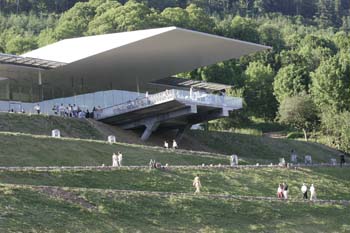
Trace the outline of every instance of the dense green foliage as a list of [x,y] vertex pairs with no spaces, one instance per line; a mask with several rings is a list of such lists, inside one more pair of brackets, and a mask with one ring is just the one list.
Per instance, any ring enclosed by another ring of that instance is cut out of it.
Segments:
[[[128,0],[92,0],[88,1],[66,0],[62,1],[40,0],[7,1],[0,0],[0,52],[20,54],[38,47],[66,38],[168,26],[177,26],[272,46],[272,50],[235,60],[227,61],[207,67],[200,68],[189,73],[178,75],[188,78],[222,83],[234,85],[234,90],[228,92],[233,95],[240,94],[245,100],[246,107],[243,113],[235,114],[224,123],[226,129],[235,127],[251,117],[257,117],[269,121],[275,120],[279,105],[286,98],[298,95],[310,95],[319,113],[330,111],[337,115],[350,109],[350,61],[348,53],[350,46],[350,38],[348,34],[350,27],[350,2],[343,0],[293,0],[289,1],[281,0],[210,0]],[[344,144],[350,144],[348,135],[340,142],[342,148],[348,148]],[[332,131],[328,130],[330,137],[337,137]]]

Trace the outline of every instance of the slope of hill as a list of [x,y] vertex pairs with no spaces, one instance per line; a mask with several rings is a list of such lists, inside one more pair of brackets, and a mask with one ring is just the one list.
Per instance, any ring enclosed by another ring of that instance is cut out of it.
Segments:
[[339,152],[333,149],[320,144],[295,140],[287,139],[272,138],[266,137],[243,134],[220,132],[190,131],[189,136],[196,138],[199,143],[205,144],[210,148],[220,153],[229,154],[235,153],[239,156],[251,162],[274,163],[280,158],[283,157],[288,161],[290,160],[290,153],[292,149],[295,150],[298,155],[302,163],[305,155],[311,155],[314,161],[323,162],[329,162],[331,158],[339,158]]
[[[349,167],[342,169],[336,167],[287,169],[283,168],[260,168],[244,169],[185,167],[164,170],[123,167],[111,171],[103,170],[69,171],[63,170],[41,171],[0,171],[0,232],[211,232],[346,232],[350,231],[348,217],[350,213],[349,202],[350,198]],[[66,118],[0,114],[0,131],[12,131],[0,133],[0,166],[75,166],[111,164],[111,153],[121,150],[124,154],[123,165],[147,165],[150,159],[154,159],[164,164],[177,165],[228,164],[228,157],[222,154],[184,150],[168,150],[153,146],[122,143],[109,144],[103,140],[93,140],[88,138],[104,139],[110,133],[119,133],[118,139],[133,142],[139,140],[132,135],[95,122]],[[233,151],[239,154],[241,163],[276,163],[281,155],[291,147],[301,153],[311,153],[315,161],[328,161],[336,152],[320,145],[290,140],[272,139],[254,136],[213,132],[194,131],[187,134],[187,138],[213,150],[229,153]],[[319,202],[302,201],[299,187],[303,182],[316,185]],[[290,199],[285,201],[275,199],[277,185],[282,182],[288,182]],[[202,183],[202,192],[198,195],[193,195],[192,179],[198,173]],[[66,137],[58,139],[47,136],[52,128],[60,128]],[[154,142],[167,134],[159,134]]]
[[[112,152],[122,151],[126,157],[126,164],[133,165],[145,165],[152,159],[173,165],[190,164],[194,165],[207,164],[227,164],[228,160],[222,157],[217,159],[217,153],[228,154],[237,153],[243,164],[248,163],[253,164],[258,163],[267,164],[272,163],[277,164],[280,157],[285,157],[288,162],[291,149],[297,150],[301,160],[305,154],[310,154],[315,162],[329,162],[330,158],[338,157],[338,152],[322,145],[287,139],[274,139],[256,136],[231,133],[196,131],[191,131],[186,134],[182,142],[178,142],[181,148],[192,150],[210,148],[211,159],[206,160],[200,159],[181,160],[177,155],[170,159],[164,160],[164,150],[159,147],[153,147],[163,140],[171,138],[168,134],[159,134],[154,136],[152,142],[146,142],[142,145],[128,144],[120,144],[110,145],[103,141],[109,134],[116,134],[118,141],[130,143],[136,143],[140,141],[133,132],[125,131],[112,127],[108,130],[108,126],[102,123],[91,120],[41,116],[35,115],[30,116],[18,114],[0,114],[0,164],[4,166],[68,166],[109,164]],[[51,129],[60,129],[64,138],[54,139],[49,137]],[[98,140],[79,140],[73,138],[98,139]],[[183,153],[188,155],[193,152],[185,151]],[[10,131],[13,133],[6,133],[1,131]],[[169,154],[176,155],[171,150]],[[34,136],[40,134],[44,136]]]
[[26,133],[36,135],[51,135],[51,131],[54,129],[59,129],[61,132],[61,136],[66,137],[80,138],[91,139],[96,139],[103,140],[104,138],[102,134],[92,126],[88,124],[86,119],[69,118],[65,118],[53,116],[39,115],[20,114],[8,113],[0,113],[0,131]]
[[275,197],[278,184],[286,181],[289,186],[289,198],[293,200],[302,198],[300,190],[301,185],[305,182],[308,186],[313,183],[317,189],[317,198],[325,200],[350,200],[350,177],[349,168],[339,169],[341,168],[300,168],[296,170],[292,169],[261,168],[259,169],[223,169],[181,168],[165,170],[165,171],[153,169],[132,169],[124,167],[120,169],[111,171],[63,171],[41,172],[27,171],[23,172],[3,171],[0,172],[0,182],[11,184],[41,185],[54,186],[88,188],[109,189],[164,192],[187,193],[193,193],[192,180],[197,174],[201,177],[202,189],[202,193],[209,194],[227,194],[252,196]]
[[83,189],[79,191],[68,189],[61,191],[48,192],[43,190],[23,187],[9,187],[5,185],[0,187],[1,232],[114,232],[205,232],[209,233],[238,232],[348,232],[350,228],[348,221],[349,207],[337,205],[325,205],[302,203],[293,203],[237,200],[233,199],[212,199],[204,197],[182,196],[163,197],[158,195],[142,194],[137,193],[133,194],[116,194],[106,191],[89,190]]

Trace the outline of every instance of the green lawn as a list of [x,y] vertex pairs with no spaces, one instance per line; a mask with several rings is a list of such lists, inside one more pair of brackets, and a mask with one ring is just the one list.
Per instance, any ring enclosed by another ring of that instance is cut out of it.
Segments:
[[83,140],[68,138],[62,139],[58,139],[47,137],[18,134],[12,134],[0,133],[0,166],[89,166],[105,164],[106,165],[111,165],[112,152],[122,151],[123,155],[123,165],[148,165],[151,158],[164,164],[177,165],[201,165],[202,163],[209,164],[229,164],[229,159],[224,157],[212,156],[206,154],[202,155],[178,154],[171,150],[167,151],[141,146],[121,144],[115,144],[111,145],[102,141]]
[[290,153],[293,148],[301,159],[306,155],[311,155],[314,162],[329,162],[331,158],[339,158],[339,152],[323,145],[314,143],[288,139],[275,139],[266,137],[232,133],[209,131],[211,132],[196,130],[189,132],[189,135],[196,138],[200,142],[221,153],[228,154],[236,153],[240,157],[251,163],[261,162],[262,163],[278,163],[278,158],[284,157],[288,162],[290,159]]
[[[290,198],[300,199],[300,187],[302,183],[315,184],[319,199],[350,199],[350,168],[328,168],[276,169],[269,168],[248,170],[218,169],[174,169],[166,171],[122,168],[114,171],[95,171],[63,172],[59,171],[43,172],[0,172],[0,232],[155,232],[294,232],[350,232],[350,207],[337,205],[333,206],[308,203],[295,203],[209,199],[203,196],[192,197],[186,196],[161,197],[157,195],[143,194],[112,194],[102,189],[121,189],[145,191],[178,192],[193,193],[192,181],[196,173],[200,175],[204,194],[226,194],[275,197],[278,183],[287,182],[290,188]],[[119,143],[111,145],[103,141],[103,137],[87,121],[43,116],[28,116],[12,114],[0,114],[0,166],[69,166],[110,165],[113,152],[121,151],[124,156],[123,165],[148,165],[149,159],[154,159],[164,164],[177,165],[229,164],[227,157],[204,153],[194,154],[190,152],[179,153],[175,151],[136,145]],[[285,157],[288,161],[290,149],[295,149],[299,155],[311,154],[316,162],[328,161],[337,155],[335,151],[320,145],[291,140],[282,140],[246,135],[212,132],[195,131],[189,133],[200,142],[225,154],[237,153],[244,163],[277,163],[279,157]],[[68,187],[66,192],[96,206],[96,210],[90,210],[77,203],[30,188],[22,186],[26,184]],[[44,135],[49,135],[52,128],[59,128],[66,138],[56,139]],[[69,187],[87,188],[73,191]],[[16,188],[7,184],[19,184]],[[100,191],[88,188],[99,188]]]
[[7,232],[133,232],[206,232],[210,233],[233,232],[350,232],[349,220],[350,208],[342,206],[332,206],[302,203],[276,203],[256,201],[252,202],[233,200],[215,200],[199,197],[163,197],[137,194],[108,194],[92,191],[83,191],[74,193],[97,207],[97,210],[88,210],[78,204],[70,203],[30,189],[2,187],[0,191],[0,232]]
[[7,113],[0,113],[0,131],[26,133],[36,135],[51,135],[51,131],[54,129],[59,129],[61,132],[61,136],[65,137],[69,137],[91,139],[98,139],[103,140],[104,138],[102,134],[92,126],[91,126],[87,120],[83,119],[70,118],[66,118],[55,116],[35,115]]
[[289,196],[293,199],[301,199],[300,187],[304,181],[309,185],[313,183],[317,190],[317,195],[319,199],[350,200],[350,168],[320,168],[291,170],[283,169],[257,169],[251,170],[223,169],[219,170],[215,169],[177,169],[166,171],[143,169],[130,170],[125,168],[124,169],[112,171],[92,171],[62,172],[58,171],[46,172],[0,172],[0,183],[19,184],[42,185],[69,187],[79,187],[147,191],[176,192],[193,192],[192,181],[195,175],[199,174],[201,178],[202,187],[202,193],[219,194],[226,194],[275,197],[278,184],[282,182],[288,182],[290,189]]

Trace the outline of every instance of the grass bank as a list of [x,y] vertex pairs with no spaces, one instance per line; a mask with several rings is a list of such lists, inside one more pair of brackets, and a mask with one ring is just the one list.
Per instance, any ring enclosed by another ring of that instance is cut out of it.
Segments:
[[165,171],[143,169],[131,170],[124,168],[124,169],[112,171],[93,171],[61,172],[57,171],[49,172],[0,172],[0,183],[39,185],[70,187],[129,190],[171,192],[193,192],[192,182],[195,175],[200,174],[202,186],[202,192],[212,194],[224,194],[258,196],[275,197],[278,184],[282,182],[287,182],[290,188],[289,193],[290,198],[295,199],[301,199],[300,186],[305,182],[309,187],[312,182],[317,190],[318,199],[350,200],[350,168],[323,168],[301,169],[296,170],[292,169],[245,169],[241,170],[231,169],[225,169],[221,170],[213,169],[177,169]]

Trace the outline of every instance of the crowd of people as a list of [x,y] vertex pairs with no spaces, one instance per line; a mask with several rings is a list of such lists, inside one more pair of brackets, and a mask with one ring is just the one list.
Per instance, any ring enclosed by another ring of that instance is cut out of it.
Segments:
[[[289,188],[287,184],[285,183],[281,183],[278,185],[277,192],[277,198],[280,199],[288,199],[288,194]],[[314,184],[311,184],[310,189],[309,187],[310,195],[310,199],[311,201],[316,200],[316,190]],[[308,198],[308,188],[304,182],[302,186],[301,185],[301,190],[303,198],[303,199],[307,200]]]
[[52,109],[54,115],[58,115],[62,117],[66,117],[83,118],[94,118],[94,116],[98,116],[99,115],[101,111],[101,107],[100,106],[96,107],[93,107],[92,111],[89,111],[89,109],[84,110],[79,106],[78,106],[75,104],[69,104],[65,106],[66,105],[62,104],[60,105],[54,105]]

